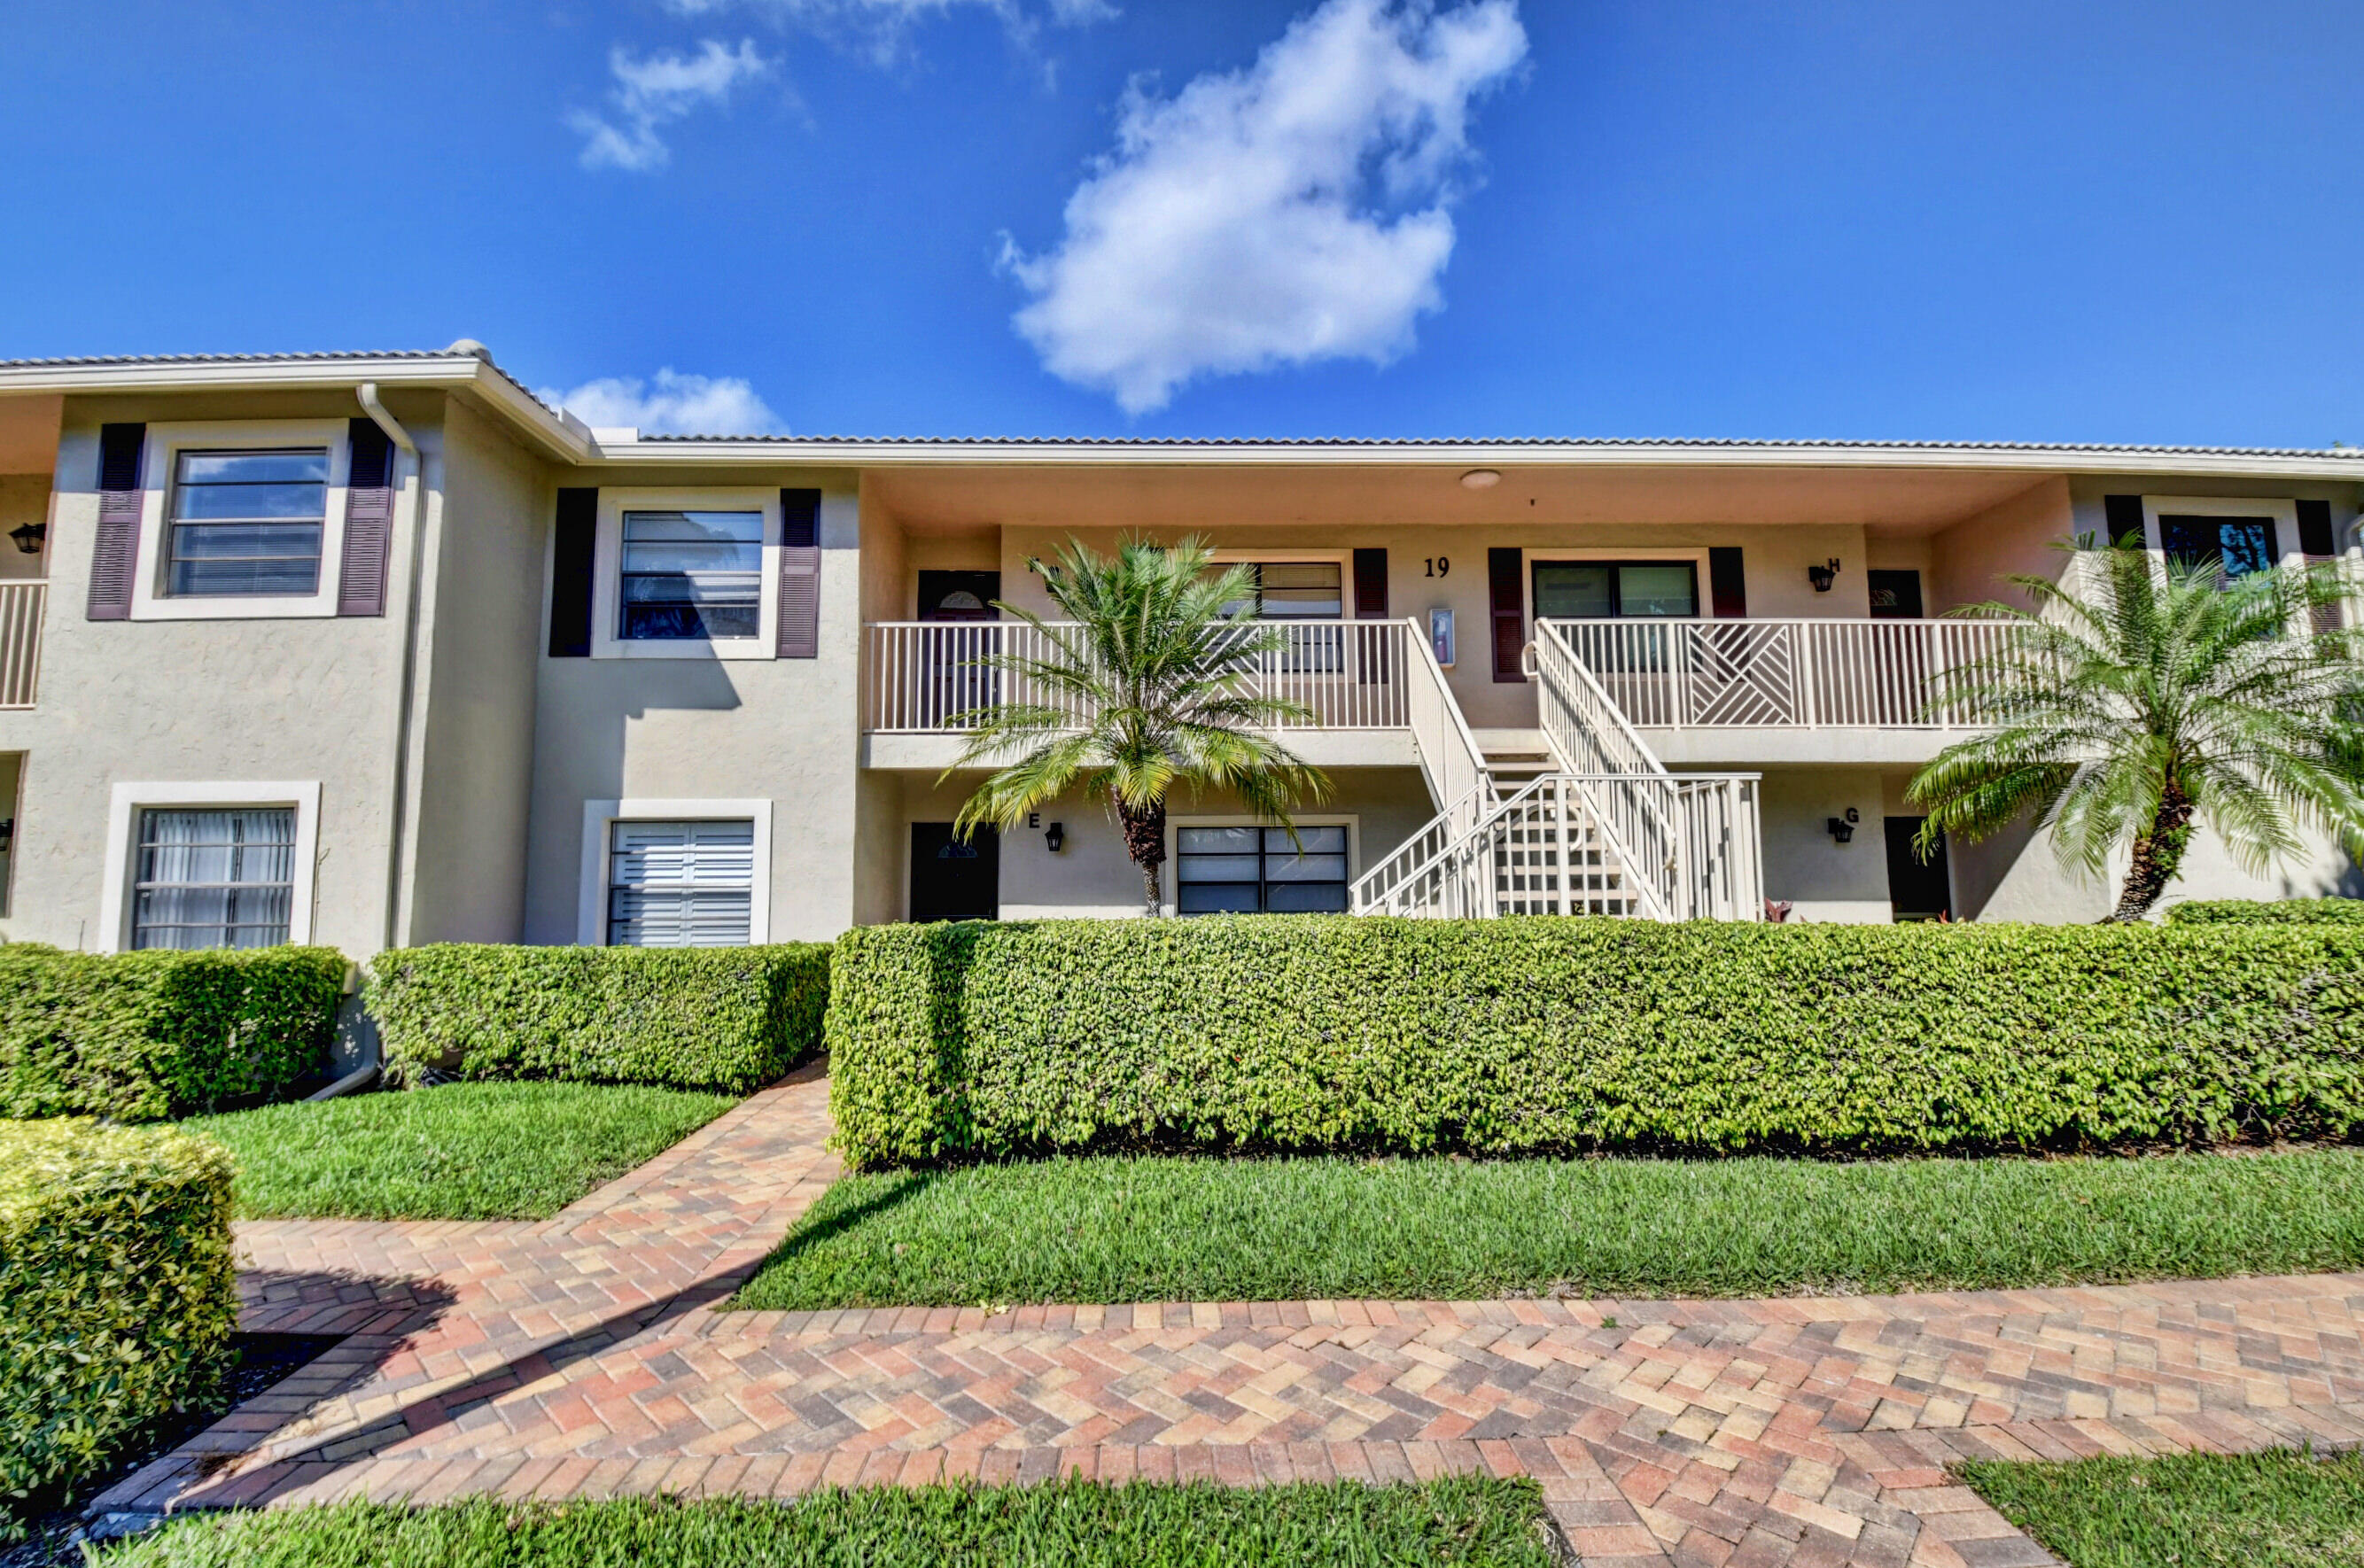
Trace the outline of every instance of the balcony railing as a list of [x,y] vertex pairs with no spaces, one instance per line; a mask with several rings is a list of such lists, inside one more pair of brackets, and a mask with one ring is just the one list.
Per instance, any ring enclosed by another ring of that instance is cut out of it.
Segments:
[[44,580],[0,582],[0,709],[27,709],[35,706],[38,682],[41,628],[48,584]]
[[2012,626],[2001,621],[1935,619],[1687,619],[1628,617],[1556,620],[1550,623],[1615,707],[1637,728],[1957,728],[1992,723],[1994,717],[1962,699],[1931,705],[1941,694],[1939,675],[2003,650]]
[[[1005,701],[1043,704],[1082,719],[1084,711],[1071,695],[1014,672],[986,665],[987,660],[1047,658],[1053,651],[1049,636],[1024,622],[874,623],[866,628],[864,729],[878,733],[945,733],[965,729],[964,714]],[[1411,662],[1427,656],[1426,645],[1411,636],[1411,623],[1396,621],[1264,621],[1255,626],[1282,631],[1281,646],[1243,656],[1241,669],[1249,693],[1289,700],[1310,711],[1309,718],[1287,720],[1280,728],[1390,729],[1412,728],[1414,693],[1426,696]],[[1051,623],[1053,634],[1073,629],[1066,623]]]

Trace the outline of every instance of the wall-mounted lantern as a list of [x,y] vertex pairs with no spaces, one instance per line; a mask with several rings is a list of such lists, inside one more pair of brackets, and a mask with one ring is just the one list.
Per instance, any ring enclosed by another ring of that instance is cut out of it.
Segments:
[[1808,566],[1807,571],[1814,591],[1818,593],[1827,593],[1831,591],[1834,579],[1840,569],[1841,563],[1839,558],[1830,558],[1823,566]]
[[1833,817],[1826,819],[1826,828],[1836,845],[1845,845],[1850,842],[1855,826],[1861,818],[1857,808],[1851,806],[1846,808],[1843,817]]
[[47,530],[45,522],[27,522],[9,531],[8,537],[13,540],[20,552],[27,554],[39,554],[43,548]]
[[1054,821],[1044,833],[1046,845],[1049,852],[1056,854],[1063,849],[1065,836],[1063,824]]

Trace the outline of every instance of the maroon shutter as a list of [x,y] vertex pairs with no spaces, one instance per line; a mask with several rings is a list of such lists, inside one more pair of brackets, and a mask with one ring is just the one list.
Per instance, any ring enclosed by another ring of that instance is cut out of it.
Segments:
[[819,547],[819,516],[821,492],[817,489],[781,489],[780,494],[783,526],[777,584],[777,628],[775,651],[777,658],[810,659],[818,657],[819,591],[821,552]]
[[1740,547],[1710,547],[1709,561],[1712,616],[1719,618],[1744,617],[1747,615],[1743,551]]
[[373,419],[359,417],[350,420],[348,484],[337,614],[341,617],[381,617],[385,613],[386,585],[394,503],[394,445]]
[[1384,549],[1355,549],[1353,552],[1353,571],[1356,618],[1383,619],[1388,615],[1388,551]]
[[550,615],[550,657],[587,657],[590,652],[595,574],[597,488],[566,487],[558,489],[554,533]]
[[1494,680],[1499,683],[1524,682],[1521,656],[1525,643],[1523,613],[1522,551],[1514,548],[1490,548],[1488,552]]
[[85,617],[94,621],[128,619],[130,615],[136,577],[142,494],[141,471],[146,427],[137,423],[112,423],[102,426],[100,443],[99,506]]

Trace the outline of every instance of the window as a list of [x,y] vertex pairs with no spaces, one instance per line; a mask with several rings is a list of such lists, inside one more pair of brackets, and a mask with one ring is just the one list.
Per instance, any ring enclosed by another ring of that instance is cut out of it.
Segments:
[[2215,560],[2226,578],[2236,578],[2271,568],[2275,562],[2273,520],[2269,517],[2164,514],[2158,517],[2161,547],[2169,559],[2191,566]]
[[1537,618],[1599,618],[1617,617],[1695,617],[1700,614],[1695,562],[1533,562],[1533,612]]
[[180,450],[175,457],[167,545],[167,589],[173,597],[310,595],[318,593],[330,458],[325,448],[250,451]]
[[652,947],[730,946],[748,944],[752,940],[756,836],[753,820],[697,821],[614,820],[609,831],[606,936],[608,945]]
[[617,634],[619,640],[707,640],[756,638],[760,636],[764,518],[763,511],[629,510],[622,514],[621,584]]
[[[1291,562],[1245,562],[1253,577],[1252,597],[1225,606],[1226,613],[1271,619],[1343,619],[1343,565],[1336,561]],[[1230,563],[1219,563],[1211,569],[1218,575],[1231,569]]]
[[296,867],[296,810],[288,806],[219,809],[143,809],[139,815],[134,880],[130,946],[135,950],[268,947],[289,940]]
[[1344,912],[1348,906],[1347,827],[1300,825],[1295,845],[1285,829],[1257,827],[1181,827],[1176,829],[1176,909],[1183,916],[1224,912]]

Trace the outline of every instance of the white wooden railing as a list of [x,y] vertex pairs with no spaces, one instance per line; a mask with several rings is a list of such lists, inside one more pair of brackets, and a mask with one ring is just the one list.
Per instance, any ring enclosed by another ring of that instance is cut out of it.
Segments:
[[[1665,919],[1756,919],[1763,899],[1756,775],[1544,774],[1490,807],[1471,830],[1423,848],[1424,853],[1393,855],[1355,883],[1349,905],[1356,913],[1481,918],[1513,914],[1595,914]],[[1603,800],[1644,797],[1648,814],[1671,826],[1654,863],[1634,860],[1619,850],[1600,809]]]
[[1409,651],[1406,689],[1406,713],[1432,798],[1444,807],[1432,826],[1455,833],[1467,832],[1499,798],[1492,776],[1432,648],[1415,620],[1401,623]]
[[1968,619],[1689,619],[1630,617],[1541,622],[1538,647],[1555,632],[1632,728],[1969,728],[1993,720],[1966,701],[1950,701],[1932,710],[1942,673],[2002,651],[2012,631],[2008,622]]
[[34,707],[38,684],[41,628],[48,584],[44,580],[0,582],[0,709],[25,709]]
[[[1053,653],[1052,638],[1076,631],[1072,623],[1048,623],[1048,633],[1024,622],[876,622],[866,627],[864,728],[873,732],[933,733],[963,730],[963,714],[1004,701],[1044,704],[1083,719],[1085,713],[1075,698],[1021,674],[985,665],[987,659],[1043,659]],[[1253,628],[1282,632],[1281,645],[1243,656],[1247,691],[1302,705],[1310,717],[1285,721],[1277,728],[1418,729],[1413,694],[1426,685],[1417,662],[1434,663],[1407,621],[1259,621]]]

